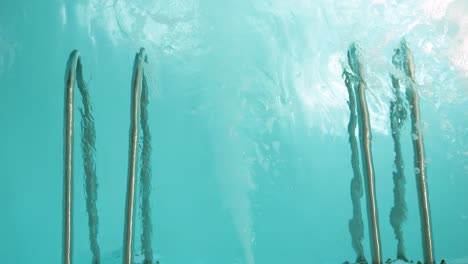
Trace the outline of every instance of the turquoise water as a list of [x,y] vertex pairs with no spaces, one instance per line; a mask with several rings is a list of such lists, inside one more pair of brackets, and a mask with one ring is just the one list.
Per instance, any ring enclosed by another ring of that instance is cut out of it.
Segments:
[[[94,110],[96,129],[96,169],[98,181],[99,241],[102,263],[121,263],[129,139],[131,82],[134,56],[140,47],[145,47],[148,57],[146,69],[149,87],[149,123],[152,134],[152,179],[151,198],[154,253],[162,264],[340,263],[355,259],[348,227],[352,212],[350,185],[352,174],[347,128],[349,115],[347,90],[341,75],[346,62],[346,51],[353,41],[359,45],[368,88],[367,92],[373,137],[372,141],[383,260],[395,258],[396,244],[389,218],[393,200],[393,165],[394,153],[389,120],[389,103],[392,98],[390,75],[394,68],[391,61],[393,51],[404,37],[413,51],[427,161],[427,172],[435,257],[453,263],[468,263],[468,115],[468,4],[465,0],[397,1],[373,0],[332,1],[278,0],[263,1],[167,0],[110,1],[100,0],[74,1],[7,1],[0,2],[0,165],[2,213],[0,219],[0,263],[60,263],[62,251],[64,76],[68,56],[73,49],[79,49]],[[405,166],[408,218],[403,226],[408,258],[422,260],[420,224],[413,164],[410,125],[408,121],[402,129],[402,144]],[[74,220],[73,263],[91,263],[79,140],[79,117],[75,118]],[[370,260],[368,227],[363,241],[366,258]],[[140,226],[136,220],[135,253],[139,254]],[[363,196],[364,224],[368,223]]]

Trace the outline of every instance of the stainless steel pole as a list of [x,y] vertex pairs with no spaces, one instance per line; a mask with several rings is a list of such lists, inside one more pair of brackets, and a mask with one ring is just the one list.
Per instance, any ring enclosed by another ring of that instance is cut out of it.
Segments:
[[405,41],[402,41],[401,48],[404,58],[404,71],[409,79],[409,87],[407,87],[406,92],[408,100],[411,106],[412,132],[412,138],[414,153],[415,172],[421,220],[423,252],[425,264],[435,264],[433,253],[432,231],[431,226],[430,212],[428,200],[428,196],[426,180],[426,170],[424,148],[420,123],[421,125],[419,105],[419,97],[416,89],[415,74],[413,56]]
[[358,59],[356,45],[352,44],[348,51],[348,56],[349,64],[354,74],[356,79],[355,83],[357,87],[356,93],[357,101],[357,107],[359,119],[359,132],[361,140],[361,150],[362,154],[365,179],[367,194],[367,206],[369,226],[371,238],[371,243],[372,264],[382,264],[380,243],[379,228],[375,189],[374,181],[375,182],[373,162],[371,148],[371,130],[365,92],[366,85],[363,78],[362,67]]
[[123,264],[132,264],[132,253],[133,231],[133,219],[135,188],[135,184],[137,160],[138,125],[140,90],[142,82],[144,55],[144,50],[142,47],[139,53],[135,57],[133,78],[132,83],[131,119],[130,130],[129,166],[126,198],[125,221],[124,233]]
[[66,82],[65,111],[65,156],[64,199],[63,232],[63,264],[70,264],[72,261],[72,197],[73,151],[73,88],[75,81],[76,69],[79,58],[79,54],[77,50],[73,50],[67,63]]

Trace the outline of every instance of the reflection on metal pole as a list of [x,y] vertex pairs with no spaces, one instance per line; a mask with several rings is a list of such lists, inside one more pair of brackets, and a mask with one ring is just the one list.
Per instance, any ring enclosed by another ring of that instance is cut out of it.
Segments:
[[359,162],[359,149],[356,134],[356,128],[358,120],[357,114],[355,93],[353,85],[354,85],[353,81],[354,77],[352,73],[348,72],[345,68],[343,75],[345,78],[345,85],[347,89],[349,97],[348,105],[350,110],[350,118],[348,126],[349,140],[351,151],[351,162],[353,173],[353,177],[351,181],[350,189],[353,211],[353,215],[348,224],[349,230],[351,237],[352,246],[356,254],[356,263],[367,263],[364,255],[364,251],[362,243],[364,236],[364,229],[361,206],[361,199],[363,195],[362,177]]
[[70,264],[72,260],[72,216],[73,162],[73,131],[74,85],[76,81],[83,103],[83,109],[80,110],[81,114],[81,122],[82,136],[81,140],[84,169],[85,174],[86,204],[88,216],[89,233],[90,245],[93,256],[93,263],[99,263],[100,259],[99,246],[97,241],[98,227],[98,216],[96,204],[97,200],[97,180],[95,170],[94,158],[95,144],[95,132],[94,119],[92,115],[92,108],[87,87],[83,78],[83,69],[78,51],[74,50],[71,53],[67,63],[66,78],[65,119],[65,162],[64,195],[64,224],[63,231],[64,235],[63,242],[63,263]]
[[367,198],[367,206],[369,226],[371,237],[371,242],[372,264],[381,264],[381,254],[377,208],[374,181],[374,171],[371,148],[371,130],[365,92],[366,85],[363,78],[362,67],[358,59],[356,46],[353,42],[348,51],[348,63],[354,76],[354,88],[357,100],[357,109],[359,120],[359,131],[364,172]]
[[404,39],[401,43],[401,51],[403,60],[402,69],[408,78],[406,93],[411,109],[412,131],[412,138],[414,154],[414,163],[417,188],[419,204],[422,229],[422,241],[425,264],[436,264],[433,255],[433,248],[431,230],[430,214],[426,181],[426,170],[423,140],[421,130],[421,125],[419,105],[419,99],[417,91],[417,86],[415,82],[415,77],[413,56]]
[[127,183],[126,204],[125,215],[123,259],[123,264],[132,264],[132,253],[133,231],[133,221],[134,203],[135,185],[137,158],[138,127],[140,88],[142,84],[143,67],[144,59],[144,50],[142,47],[139,53],[135,56],[133,77],[132,82],[132,90],[131,113],[130,136],[129,160],[128,179]]
[[73,88],[75,81],[76,68],[79,60],[79,54],[77,50],[74,50],[70,55],[67,65],[66,78],[65,113],[65,161],[64,194],[63,237],[63,264],[70,264],[72,260],[72,215],[72,190],[73,156]]

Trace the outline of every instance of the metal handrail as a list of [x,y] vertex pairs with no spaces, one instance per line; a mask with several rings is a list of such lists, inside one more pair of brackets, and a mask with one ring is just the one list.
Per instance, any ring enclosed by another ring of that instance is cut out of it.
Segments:
[[[356,44],[352,44],[348,51],[348,61],[353,77],[353,88],[355,95],[360,137],[362,160],[366,187],[368,216],[371,241],[372,264],[378,264],[382,263],[380,239],[375,187],[375,179],[371,148],[371,130],[365,92],[366,86],[362,72],[362,66],[358,60]],[[407,98],[411,106],[411,111],[414,158],[416,179],[421,219],[424,258],[426,264],[434,264],[433,249],[429,208],[426,181],[426,168],[424,158],[424,148],[421,131],[418,96],[416,89],[413,58],[411,52],[403,40],[401,46],[404,62],[401,67],[408,79]],[[142,93],[145,88],[144,64],[146,60],[145,51],[142,47],[135,57],[132,81],[129,152],[129,161],[127,185],[125,215],[123,258],[123,264],[132,264],[133,231],[136,179],[139,122]],[[72,231],[73,153],[73,110],[74,106],[73,89],[78,77],[81,67],[80,56],[78,50],[73,50],[68,60],[66,74],[65,115],[65,157],[63,231],[63,264],[72,264]]]
[[364,226],[362,217],[361,200],[363,196],[363,192],[362,175],[359,162],[359,146],[356,134],[356,129],[358,122],[358,114],[356,106],[357,105],[354,85],[355,87],[355,78],[354,74],[345,69],[343,71],[343,77],[345,77],[345,84],[349,97],[348,104],[350,112],[350,116],[348,125],[349,141],[351,149],[351,163],[353,174],[350,186],[351,199],[353,210],[353,217],[349,220],[348,225],[351,237],[351,243],[356,255],[356,263],[367,263],[364,253],[362,242],[364,235]]
[[426,168],[424,151],[424,147],[420,123],[421,125],[419,106],[419,99],[415,77],[414,63],[413,56],[404,39],[401,43],[401,48],[404,58],[403,70],[408,79],[408,86],[406,90],[407,99],[411,106],[411,117],[412,123],[411,128],[414,156],[415,172],[421,220],[423,250],[425,264],[435,264],[433,253],[433,248],[431,222],[426,179]]
[[143,65],[145,58],[145,52],[144,48],[141,48],[139,53],[136,54],[134,64],[134,70],[132,82],[131,120],[130,127],[130,136],[129,159],[129,165],[127,187],[126,198],[125,221],[124,231],[123,264],[131,264],[132,258],[133,227],[133,219],[135,188],[135,184],[137,160],[138,127],[138,123],[140,96],[140,89],[142,85],[143,69]]
[[73,151],[73,89],[76,78],[76,69],[79,62],[80,64],[80,57],[77,50],[73,50],[70,56],[67,64],[66,79],[65,113],[65,167],[64,190],[64,212],[63,219],[64,223],[63,230],[63,264],[70,264],[72,260],[72,204],[72,197]]
[[82,136],[81,143],[82,149],[84,170],[86,194],[86,207],[88,215],[89,233],[90,245],[93,257],[93,263],[100,263],[100,251],[97,239],[98,229],[98,216],[96,204],[97,198],[97,180],[95,172],[94,156],[95,144],[95,130],[91,104],[88,91],[84,80],[81,59],[77,50],[73,50],[67,63],[66,78],[65,117],[65,162],[64,195],[64,223],[63,230],[64,234],[63,243],[63,263],[68,264],[72,263],[72,226],[73,170],[73,128],[74,92],[74,84],[76,83],[82,99],[83,105],[83,109],[81,112],[81,120]]
[[358,117],[359,117],[359,132],[361,143],[361,150],[365,181],[367,198],[367,205],[368,217],[371,240],[371,246],[372,264],[378,264],[382,263],[378,218],[375,187],[375,179],[371,147],[371,130],[369,118],[369,113],[365,94],[366,84],[365,84],[362,72],[362,66],[358,60],[356,44],[352,43],[348,51],[348,62],[351,69],[355,76],[355,88]]

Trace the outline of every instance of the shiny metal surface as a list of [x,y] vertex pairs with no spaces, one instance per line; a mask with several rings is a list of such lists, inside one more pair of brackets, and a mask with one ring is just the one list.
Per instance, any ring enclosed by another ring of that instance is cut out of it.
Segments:
[[371,148],[371,130],[365,92],[366,85],[365,84],[362,73],[362,66],[358,59],[356,46],[352,44],[348,52],[348,57],[350,66],[355,75],[357,87],[355,89],[357,101],[357,106],[359,121],[359,134],[361,138],[361,149],[365,181],[367,193],[367,206],[370,235],[371,239],[370,244],[371,244],[372,264],[381,264],[382,262],[380,241],[378,217],[377,209],[375,188],[374,181],[375,181],[372,155]]
[[375,181],[373,163],[370,143],[371,139],[369,116],[366,99],[364,91],[365,85],[361,80],[358,90],[361,113],[361,120],[363,129],[360,132],[363,138],[362,147],[363,157],[367,180],[366,181],[367,192],[369,197],[367,199],[369,215],[369,226],[372,239],[371,241],[372,253],[372,264],[378,264],[382,263],[380,243],[379,228],[376,200],[375,188],[374,183]]
[[351,236],[352,245],[356,255],[356,263],[367,262],[364,252],[362,241],[364,237],[364,228],[361,205],[361,199],[363,196],[363,187],[359,156],[359,145],[356,133],[356,129],[358,121],[358,116],[356,106],[356,98],[354,89],[353,74],[344,69],[343,75],[345,78],[345,86],[347,87],[349,99],[348,104],[350,112],[350,117],[348,125],[349,141],[351,149],[351,162],[353,173],[353,177],[351,181],[351,198],[353,209],[353,217],[348,221],[348,226]]
[[415,80],[415,74],[413,57],[411,52],[404,41],[400,44],[405,57],[406,63],[404,70],[409,79],[409,86],[406,90],[408,100],[411,107],[411,121],[412,138],[414,154],[415,173],[420,212],[421,223],[421,227],[424,261],[425,264],[435,264],[433,253],[432,231],[431,226],[430,213],[426,180],[426,171],[424,147],[420,124],[421,124],[419,106],[419,99],[417,91],[417,86]]
[[67,63],[66,80],[65,113],[65,162],[64,189],[63,234],[63,264],[69,264],[72,262],[72,193],[73,145],[73,88],[75,81],[76,69],[79,58],[79,52],[75,50],[71,53]]
[[137,163],[138,121],[139,111],[140,89],[142,82],[144,55],[144,49],[142,48],[138,54],[136,54],[134,65],[134,73],[132,81],[132,91],[131,112],[130,135],[129,160],[128,176],[126,198],[125,221],[124,231],[123,264],[132,264],[132,253],[133,231],[133,219],[135,188],[136,169]]

